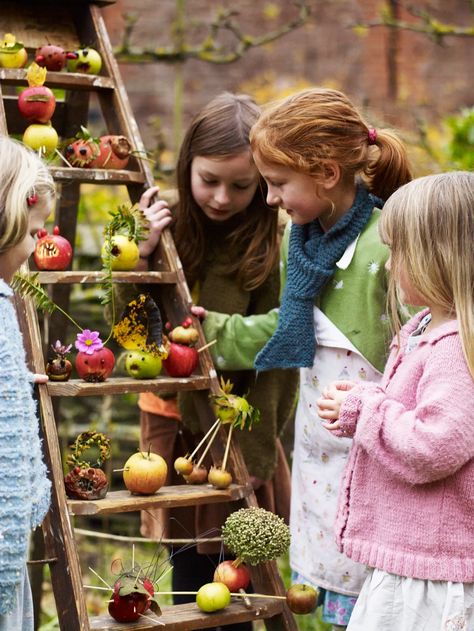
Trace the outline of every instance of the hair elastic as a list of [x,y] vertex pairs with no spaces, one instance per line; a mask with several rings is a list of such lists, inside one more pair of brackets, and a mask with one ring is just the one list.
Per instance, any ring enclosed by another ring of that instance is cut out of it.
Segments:
[[377,133],[376,129],[372,128],[368,130],[368,143],[369,145],[373,145],[376,144],[377,137]]
[[28,207],[34,206],[38,201],[38,197],[36,193],[34,191],[32,194],[27,197],[27,203]]

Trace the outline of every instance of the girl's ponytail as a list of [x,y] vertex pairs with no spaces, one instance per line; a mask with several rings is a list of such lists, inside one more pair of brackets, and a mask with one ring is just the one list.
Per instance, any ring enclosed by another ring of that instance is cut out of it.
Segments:
[[385,201],[396,190],[402,185],[412,180],[412,175],[405,146],[396,134],[392,131],[388,129],[368,130],[368,136],[373,133],[375,138],[369,143],[375,145],[378,149],[377,153],[373,158],[369,159],[368,165],[364,170],[364,174],[367,179],[370,191]]

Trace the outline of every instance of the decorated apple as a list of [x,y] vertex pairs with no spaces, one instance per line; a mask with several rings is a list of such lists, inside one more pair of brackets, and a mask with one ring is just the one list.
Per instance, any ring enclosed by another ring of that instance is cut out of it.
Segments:
[[110,242],[106,240],[102,248],[101,253],[102,259],[105,263],[109,248],[110,249],[111,263],[111,269],[114,271],[132,271],[136,266],[140,257],[138,245],[134,239],[124,235],[116,234],[111,237]]
[[182,344],[171,342],[169,348],[169,353],[167,358],[163,360],[163,365],[167,374],[172,377],[189,377],[196,368],[199,362],[199,355],[196,349],[193,347]]
[[218,582],[214,582],[203,585],[198,591],[196,597],[196,602],[200,610],[207,613],[221,610],[228,606],[231,600],[231,595],[229,589],[224,583]]
[[238,564],[237,561],[227,560],[220,563],[215,570],[213,578],[214,582],[220,582],[226,585],[230,592],[236,593],[241,589],[246,590],[249,584],[251,579],[249,570],[245,564]]
[[182,475],[190,475],[193,470],[193,462],[189,458],[183,457],[177,457],[174,463],[175,472]]
[[150,495],[156,492],[165,483],[167,475],[167,465],[165,460],[159,455],[150,451],[146,452],[140,451],[131,456],[126,462],[124,466],[123,477],[125,485],[132,494],[143,495]]
[[27,52],[23,44],[16,41],[16,37],[10,33],[6,33],[3,40],[0,44],[0,67],[9,68],[21,68],[25,66],[28,58]]
[[67,358],[68,355],[73,345],[63,345],[59,339],[51,347],[55,356],[49,359],[46,366],[46,373],[48,376],[50,381],[57,382],[63,382],[69,380],[72,370],[72,364]]
[[75,53],[66,52],[61,46],[51,44],[47,44],[42,46],[37,49],[35,55],[35,62],[40,66],[45,68],[50,71],[61,71],[66,65],[68,59],[75,59]]
[[230,472],[222,468],[212,467],[211,468],[208,475],[208,482],[213,486],[218,489],[225,489],[229,487],[232,482],[232,476]]
[[73,253],[72,247],[68,240],[61,236],[59,227],[55,226],[51,235],[44,229],[40,229],[37,234],[38,238],[34,253],[35,264],[39,270],[58,271],[67,269],[72,259]]
[[312,612],[316,608],[318,594],[317,590],[310,586],[305,584],[294,584],[287,590],[286,598],[288,606],[293,613],[298,614],[307,614]]
[[162,366],[162,362],[161,358],[156,356],[151,353],[147,353],[139,350],[133,350],[127,353],[125,361],[125,368],[127,372],[132,378],[139,379],[149,379],[156,378],[161,371]]
[[208,473],[207,469],[203,466],[193,465],[193,468],[190,474],[183,474],[184,478],[188,484],[203,484],[207,481]]
[[18,99],[18,105],[21,115],[30,121],[42,123],[47,123],[52,117],[56,107],[56,100],[54,94],[48,87],[42,85],[27,88],[22,91]]
[[59,140],[56,130],[50,124],[35,124],[28,126],[23,135],[23,143],[36,151],[40,150],[44,153],[48,154],[53,152],[57,147]]
[[68,56],[67,63],[67,70],[70,72],[74,72],[90,74],[98,74],[102,66],[102,60],[100,54],[95,49],[88,47],[74,51]]
[[78,351],[75,362],[75,366],[79,377],[89,382],[103,382],[109,377],[113,370],[115,362],[115,358],[111,350],[105,347],[97,331],[93,331],[85,329],[77,335],[75,346]]
[[125,169],[132,153],[132,145],[126,137],[121,135],[105,135],[98,138],[98,153],[89,164],[90,168]]
[[118,622],[132,622],[137,621],[144,612],[151,606],[154,595],[154,587],[152,582],[149,578],[140,579],[134,575],[125,574],[118,579],[114,584],[112,597],[109,603],[108,610],[110,615]]

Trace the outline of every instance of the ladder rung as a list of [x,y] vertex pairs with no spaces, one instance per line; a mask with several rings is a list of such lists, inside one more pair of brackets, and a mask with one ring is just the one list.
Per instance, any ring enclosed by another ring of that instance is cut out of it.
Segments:
[[219,490],[209,485],[184,485],[164,486],[152,495],[133,495],[127,490],[109,491],[104,499],[96,500],[81,500],[67,499],[69,512],[74,515],[101,515],[159,508],[172,508],[202,504],[208,504],[242,500],[252,492],[251,484],[243,485],[231,484],[228,489]]
[[68,182],[72,181],[95,184],[118,184],[139,183],[143,184],[145,180],[144,174],[138,171],[115,170],[99,169],[90,169],[70,167],[50,167],[49,169],[52,176],[56,181],[64,182]]
[[54,396],[101,396],[109,394],[117,394],[149,392],[170,392],[188,390],[205,390],[210,388],[211,384],[211,376],[194,375],[186,378],[159,376],[155,379],[136,379],[124,377],[112,377],[103,382],[97,383],[92,383],[79,379],[74,379],[64,382],[56,382],[48,381],[47,386],[49,395]]
[[[38,272],[38,281],[43,284],[73,284],[78,283],[82,284],[95,283],[99,284],[103,282],[103,271],[59,271]],[[136,272],[133,271],[129,272],[112,272],[113,283],[153,284],[176,284],[178,281],[177,273],[172,271],[158,271]]]
[[[114,90],[114,83],[112,79],[104,76],[76,73],[49,71],[47,74],[46,85],[51,88],[57,88],[92,91],[100,91],[105,90],[109,91]],[[14,69],[0,68],[0,79],[4,85],[28,85],[25,69]]]

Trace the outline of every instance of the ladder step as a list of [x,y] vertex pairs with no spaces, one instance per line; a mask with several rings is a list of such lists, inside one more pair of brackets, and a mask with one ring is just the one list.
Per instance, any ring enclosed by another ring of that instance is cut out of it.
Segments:
[[69,182],[73,181],[81,183],[102,184],[129,184],[136,183],[145,184],[145,175],[139,171],[114,170],[100,169],[92,169],[69,167],[50,167],[49,169],[52,176],[57,182]]
[[101,396],[109,394],[116,394],[150,392],[170,392],[188,390],[205,390],[210,388],[211,384],[211,376],[194,375],[186,378],[159,376],[155,379],[136,379],[124,377],[113,377],[108,379],[104,382],[96,383],[91,383],[78,379],[72,379],[66,382],[47,382],[47,389],[50,396]]
[[[80,91],[112,91],[115,87],[112,79],[104,76],[76,73],[47,71],[46,86],[52,88],[72,89]],[[14,69],[0,68],[0,79],[4,85],[23,85],[28,86],[25,69]]]
[[128,490],[109,491],[104,499],[96,500],[80,500],[68,499],[67,503],[70,514],[88,516],[127,512],[135,512],[141,510],[160,508],[171,508],[235,501],[243,499],[252,493],[252,487],[250,483],[246,485],[231,484],[226,490],[219,490],[209,485],[186,485],[164,486],[154,494],[145,496],[131,494]]
[[89,618],[91,631],[101,630],[106,631],[125,631],[129,630],[140,631],[155,629],[162,629],[166,631],[188,631],[269,618],[281,613],[284,601],[264,598],[251,598],[252,608],[248,610],[241,600],[236,597],[232,597],[232,602],[224,610],[208,614],[201,612],[195,603],[166,607],[162,607],[162,616],[156,617],[150,612],[146,613],[147,618],[143,617],[135,623],[119,623],[115,621],[108,615]]
[[[104,275],[102,271],[61,271],[59,272],[49,271],[47,272],[39,272],[38,277],[38,281],[43,284],[72,284],[79,283],[84,284],[93,283],[100,284],[103,280]],[[112,272],[113,283],[153,284],[176,284],[178,281],[177,273],[172,271],[145,271],[136,272],[133,271],[129,272]]]

